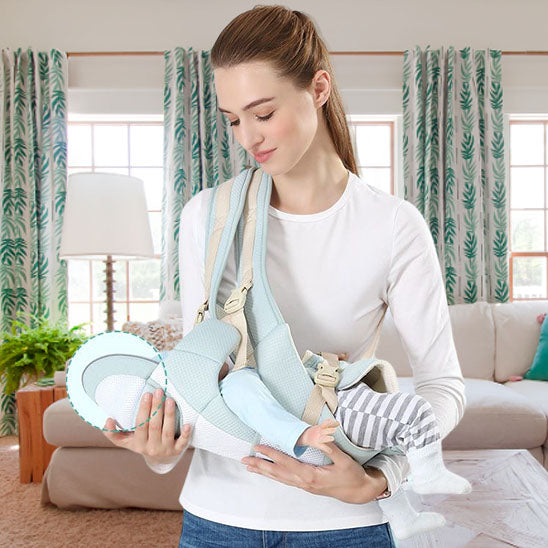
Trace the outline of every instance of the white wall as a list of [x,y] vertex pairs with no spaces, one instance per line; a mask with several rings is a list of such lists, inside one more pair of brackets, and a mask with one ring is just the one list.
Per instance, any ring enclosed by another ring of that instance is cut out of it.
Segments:
[[[330,50],[404,50],[417,45],[493,48],[505,50],[548,50],[548,2],[544,0],[464,0],[451,2],[444,0],[303,0],[279,2],[293,9],[299,9],[312,16]],[[222,0],[185,1],[178,0],[0,0],[0,47],[34,47],[41,50],[55,47],[65,51],[160,51],[177,46],[210,49],[222,28],[236,15],[264,1]],[[69,108],[71,112],[162,113],[163,56],[121,57],[72,57],[69,62]],[[401,85],[402,57],[370,56],[332,56],[335,75],[349,113],[401,113]],[[504,111],[510,113],[548,113],[548,56],[503,56]]]

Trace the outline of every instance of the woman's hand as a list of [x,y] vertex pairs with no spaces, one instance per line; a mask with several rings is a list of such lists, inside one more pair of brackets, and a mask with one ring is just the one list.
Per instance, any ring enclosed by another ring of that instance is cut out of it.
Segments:
[[[188,444],[191,428],[189,424],[185,425],[179,438],[175,439],[175,400],[169,398],[162,402],[164,392],[158,388],[154,393],[152,399],[150,393],[146,393],[141,400],[136,419],[136,424],[144,423],[131,432],[116,432],[104,431],[105,436],[116,445],[144,455],[150,463],[170,463],[175,461],[177,456],[185,450]],[[108,418],[104,427],[114,431],[116,424],[112,418]],[[157,409],[156,414],[152,414]],[[146,420],[150,417],[150,421]]]
[[370,468],[366,470],[344,452],[334,443],[327,443],[331,450],[328,455],[334,464],[319,466],[304,463],[268,446],[260,445],[254,447],[255,450],[275,461],[271,463],[260,457],[245,457],[240,461],[247,465],[247,470],[264,475],[282,483],[303,489],[314,494],[329,496],[348,503],[360,504],[372,501],[387,488],[387,481],[383,473],[379,469]]

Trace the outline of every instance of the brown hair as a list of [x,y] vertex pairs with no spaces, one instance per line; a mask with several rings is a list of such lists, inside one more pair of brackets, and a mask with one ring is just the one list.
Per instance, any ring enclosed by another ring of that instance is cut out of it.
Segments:
[[309,16],[299,11],[289,9],[280,5],[256,5],[252,9],[238,15],[222,30],[211,51],[211,62],[214,68],[228,68],[244,62],[257,61],[266,61],[271,63],[278,77],[288,77],[297,88],[303,89],[307,88],[318,70],[326,70],[331,76],[331,86],[330,95],[322,107],[327,126],[336,151],[346,168],[358,176],[352,142],[341,97],[334,79],[328,51],[318,32]]

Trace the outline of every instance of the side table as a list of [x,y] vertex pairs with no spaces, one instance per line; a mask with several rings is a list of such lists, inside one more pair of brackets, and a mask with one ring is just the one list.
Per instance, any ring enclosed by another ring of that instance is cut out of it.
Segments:
[[49,463],[52,454],[56,447],[47,443],[43,436],[42,419],[45,409],[55,401],[67,397],[66,386],[53,386],[41,387],[32,383],[15,392],[17,408],[19,432],[19,449],[20,483],[41,482],[44,473]]

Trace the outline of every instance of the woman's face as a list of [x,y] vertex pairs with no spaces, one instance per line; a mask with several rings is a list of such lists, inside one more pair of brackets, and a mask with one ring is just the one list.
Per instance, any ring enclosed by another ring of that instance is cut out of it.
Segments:
[[[220,68],[214,70],[215,84],[219,108],[230,122],[235,138],[245,150],[255,157],[263,170],[271,175],[286,173],[301,161],[309,150],[316,136],[318,127],[318,116],[322,114],[318,109],[326,101],[314,96],[314,83],[306,90],[299,90],[289,80],[277,77],[267,62],[251,62],[237,65],[228,69]],[[257,153],[268,151],[275,149],[273,153],[267,157],[256,157]],[[263,99],[269,100],[252,106],[246,109],[246,106]]]

